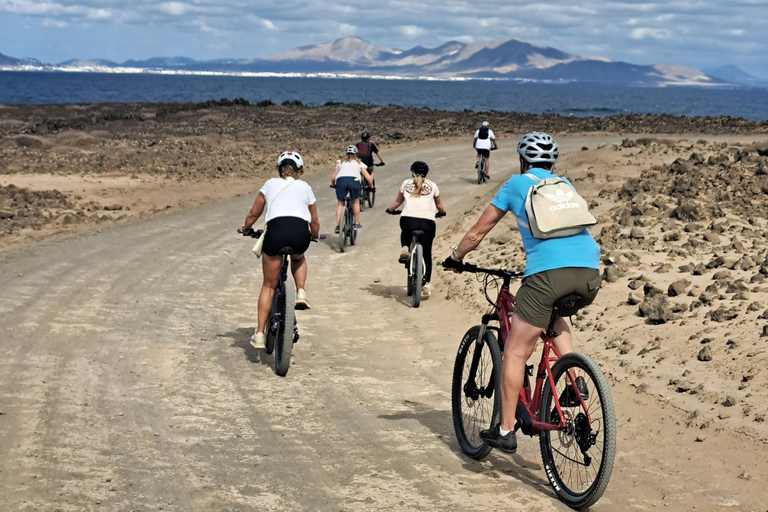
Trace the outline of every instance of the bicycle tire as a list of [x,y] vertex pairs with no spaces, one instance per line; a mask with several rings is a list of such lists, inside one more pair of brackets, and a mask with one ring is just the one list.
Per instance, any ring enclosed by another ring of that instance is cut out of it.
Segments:
[[[555,390],[554,394],[549,381],[545,381],[540,408],[541,422],[549,422],[554,408],[553,399],[558,393],[558,383],[562,384],[563,391],[570,384],[570,378],[561,379],[569,369],[578,369],[581,376],[590,379],[592,386],[588,383],[589,397],[584,400],[590,414],[591,424],[582,424],[590,435],[595,435],[594,443],[588,448],[590,458],[597,453],[589,448],[596,447],[600,452],[599,465],[591,482],[578,478],[577,484],[581,484],[582,489],[572,489],[574,482],[566,482],[559,469],[555,456],[555,452],[570,462],[569,480],[573,480],[573,470],[575,465],[583,465],[588,477],[592,461],[587,462],[583,454],[580,456],[570,448],[580,451],[578,427],[579,416],[586,420],[584,413],[573,414],[568,407],[563,407],[563,413],[572,417],[572,427],[567,431],[544,431],[540,433],[540,446],[545,472],[558,498],[571,508],[579,509],[591,506],[602,496],[608,484],[612,472],[616,448],[616,422],[614,408],[609,386],[599,366],[588,356],[578,353],[570,353],[559,358],[552,368]],[[559,447],[567,446],[568,456],[553,448],[552,435],[558,435]],[[595,407],[595,399],[599,399],[599,408]],[[599,433],[595,433],[595,423],[600,429]],[[600,433],[603,437],[598,441]]]
[[413,251],[411,246],[406,264],[407,280],[407,296],[412,296],[413,292],[413,284],[414,282],[412,278],[411,271],[411,262],[413,255]]
[[281,318],[276,339],[274,361],[276,374],[280,376],[285,376],[289,369],[294,336],[295,310],[295,290],[292,282],[287,281],[280,284],[281,292],[281,298],[278,302],[279,313],[281,313]]
[[[477,342],[481,326],[477,325],[469,329],[462,338],[457,353],[454,366],[451,391],[452,415],[455,434],[462,452],[474,459],[479,460],[486,457],[493,448],[479,437],[480,431],[491,427],[499,422],[501,412],[500,375],[502,360],[501,351],[493,332],[486,330],[482,344],[478,348]],[[468,377],[476,352],[478,369],[472,387],[468,386]],[[491,385],[491,396],[486,396]],[[486,366],[490,362],[490,369]]]
[[347,217],[346,212],[347,211],[343,210],[340,216],[339,223],[339,248],[340,252],[345,252],[346,248],[347,228]]
[[348,217],[347,221],[348,229],[348,233],[350,245],[356,245],[357,237],[357,230],[354,229],[354,223],[353,225],[354,219],[352,211],[348,211]]
[[[369,188],[368,193],[368,195],[367,200],[369,208],[373,208],[373,207],[375,203],[375,190],[370,190]],[[373,183],[373,184],[375,188],[375,179]]]
[[482,184],[484,180],[485,166],[484,158],[482,157],[481,156],[477,170],[478,176],[477,180],[478,184]]
[[[268,319],[267,323],[265,341],[265,354],[272,354],[274,350],[276,334],[270,327],[270,320]],[[270,314],[271,317],[271,311]]]
[[365,207],[364,205],[367,199],[367,197],[368,191],[361,184],[361,192],[359,200],[360,208],[360,212],[364,211]]
[[418,243],[415,248],[415,260],[413,279],[413,288],[412,303],[414,308],[418,308],[420,305],[423,283],[423,275],[424,271],[423,264],[423,247]]

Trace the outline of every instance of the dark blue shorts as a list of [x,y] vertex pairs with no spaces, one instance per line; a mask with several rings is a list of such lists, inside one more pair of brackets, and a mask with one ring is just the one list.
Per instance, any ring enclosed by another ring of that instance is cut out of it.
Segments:
[[348,192],[353,200],[359,199],[360,195],[360,183],[359,179],[350,177],[341,177],[336,180],[336,188],[335,188],[337,200],[344,201]]

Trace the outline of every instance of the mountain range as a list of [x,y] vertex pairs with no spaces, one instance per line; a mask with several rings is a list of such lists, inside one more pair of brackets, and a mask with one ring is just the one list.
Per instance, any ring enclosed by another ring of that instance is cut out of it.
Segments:
[[295,48],[264,59],[223,59],[200,61],[184,57],[157,57],[145,60],[129,60],[120,64],[102,59],[70,60],[56,64],[44,64],[34,59],[18,59],[0,54],[0,69],[35,69],[127,72],[135,70],[194,73],[216,72],[237,74],[270,73],[320,74],[377,77],[491,78],[536,81],[603,83],[642,86],[688,85],[703,86],[738,84],[756,86],[768,84],[733,66],[725,66],[705,72],[682,66],[668,65],[641,65],[595,57],[583,57],[550,47],[539,46],[516,39],[493,41],[483,44],[467,44],[457,41],[449,41],[435,48],[419,46],[406,50],[381,47],[356,37],[348,37],[323,43]]

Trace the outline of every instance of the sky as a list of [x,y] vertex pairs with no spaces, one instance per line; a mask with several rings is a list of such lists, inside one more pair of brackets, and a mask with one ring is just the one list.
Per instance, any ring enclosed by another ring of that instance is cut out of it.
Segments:
[[373,0],[283,0],[279,1],[217,0],[0,0],[0,53],[16,57],[33,57],[48,63],[72,59],[104,58],[118,62],[160,56],[183,56],[201,60],[220,58],[262,58],[299,46],[319,43],[342,37],[357,36],[381,47],[407,49],[417,45],[435,47],[451,39],[473,44],[513,38],[583,56],[601,57],[640,64],[672,64],[704,69],[732,64],[761,79],[768,79],[768,0],[593,0],[580,6],[569,0],[552,0],[540,3],[514,0]]

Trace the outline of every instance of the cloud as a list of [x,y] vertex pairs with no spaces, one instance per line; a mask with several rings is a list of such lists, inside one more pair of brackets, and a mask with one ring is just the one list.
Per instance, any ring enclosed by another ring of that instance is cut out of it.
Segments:
[[[768,72],[768,65],[763,56],[766,41],[764,23],[767,0],[733,0],[727,3],[719,0],[593,0],[590,4],[575,4],[570,0],[551,0],[545,4],[487,0],[480,7],[475,0],[391,0],[363,5],[357,0],[290,0],[251,2],[238,0],[15,0],[0,0],[0,18],[11,15],[29,27],[25,45],[34,46],[34,41],[49,40],[46,30],[65,38],[58,29],[72,30],[68,44],[52,45],[48,52],[64,51],[91,54],[94,46],[87,34],[106,36],[105,45],[120,49],[125,59],[154,56],[143,52],[174,51],[197,58],[231,57],[215,53],[217,48],[248,58],[266,57],[295,47],[355,35],[383,47],[406,49],[418,44],[432,48],[448,40],[476,43],[512,37],[543,46],[553,46],[569,53],[649,64],[662,58],[671,64],[702,66],[718,61],[749,62]],[[291,38],[273,37],[277,31],[291,26]],[[61,60],[79,56],[60,54]],[[145,38],[137,45],[138,34]]]
[[398,31],[405,36],[411,38],[418,37],[422,35],[426,32],[423,28],[413,25],[405,25],[397,28]]
[[189,6],[181,2],[167,2],[159,5],[159,9],[164,12],[173,16],[182,16],[189,11]]

